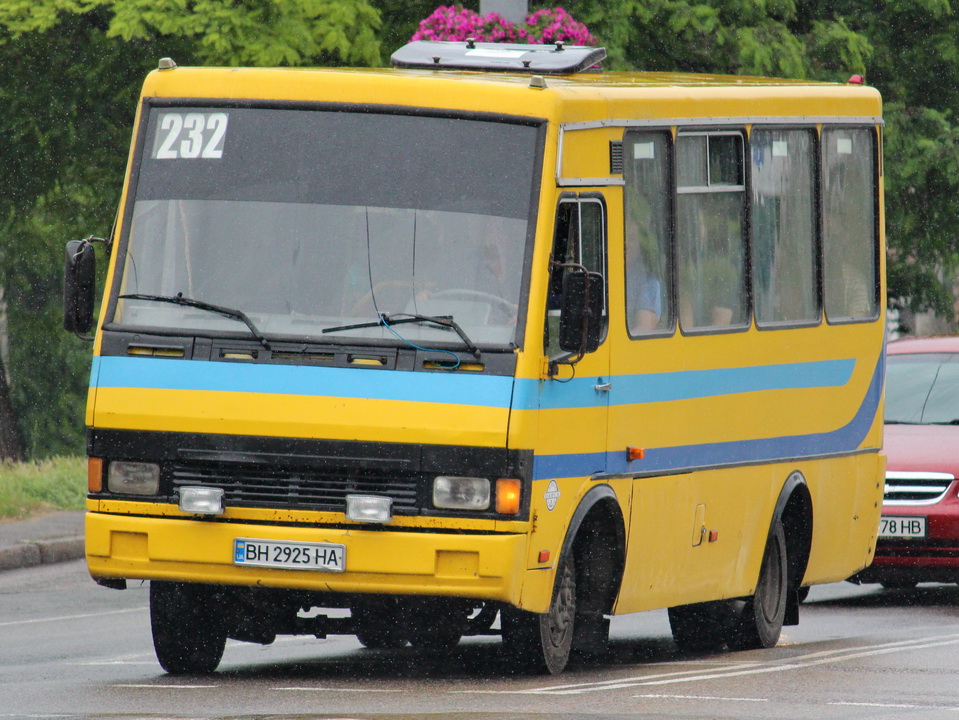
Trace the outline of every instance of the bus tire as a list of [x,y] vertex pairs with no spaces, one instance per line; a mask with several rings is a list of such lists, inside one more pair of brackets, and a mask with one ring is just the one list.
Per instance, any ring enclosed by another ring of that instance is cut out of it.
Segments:
[[369,597],[363,602],[359,602],[350,609],[354,622],[354,631],[358,641],[365,647],[371,649],[393,649],[405,646],[408,640],[408,634],[404,614],[395,597]]
[[151,625],[155,652],[161,667],[169,674],[209,674],[216,670],[222,657],[227,637],[227,631],[220,620],[221,616],[214,601],[212,588],[208,586],[169,582],[150,581],[150,605]]
[[722,649],[726,641],[727,626],[730,618],[730,609],[727,601],[716,601],[668,608],[668,617],[673,638],[678,649],[684,653],[704,653],[718,651]]
[[559,564],[550,607],[544,614],[533,613],[509,607],[502,610],[502,630],[504,643],[513,665],[519,670],[536,674],[559,674],[564,670],[569,659],[572,645],[577,599],[575,570],[572,558],[568,556]]
[[740,605],[736,610],[725,641],[730,649],[737,650],[769,648],[775,646],[780,636],[784,621],[787,601],[787,588],[788,572],[785,534],[781,520],[777,518],[774,522],[767,540],[755,594]]

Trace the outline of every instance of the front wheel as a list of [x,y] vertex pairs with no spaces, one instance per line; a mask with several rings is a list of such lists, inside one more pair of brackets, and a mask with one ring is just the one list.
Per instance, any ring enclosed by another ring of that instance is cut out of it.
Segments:
[[755,594],[740,604],[736,610],[726,638],[727,645],[733,650],[771,648],[777,643],[783,626],[787,601],[787,555],[784,530],[781,521],[776,519],[767,540]]
[[208,586],[168,582],[150,581],[150,608],[153,642],[157,658],[162,668],[170,674],[206,674],[214,672],[218,666],[225,648],[227,633],[214,600],[214,589]]
[[503,640],[513,661],[520,669],[538,674],[560,674],[568,662],[572,645],[577,597],[575,570],[572,558],[567,558],[559,565],[551,603],[547,613],[539,614],[506,607],[502,612],[502,624]]

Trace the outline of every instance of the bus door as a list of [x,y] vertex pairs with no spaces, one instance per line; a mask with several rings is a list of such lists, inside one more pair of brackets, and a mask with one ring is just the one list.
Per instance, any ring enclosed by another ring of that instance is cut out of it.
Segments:
[[[597,192],[563,196],[558,204],[551,262],[545,338],[545,350],[551,366],[550,379],[540,382],[538,404],[540,417],[534,475],[537,480],[533,498],[534,504],[545,500],[544,522],[539,525],[550,537],[531,545],[531,554],[543,547],[560,548],[567,521],[575,508],[573,502],[586,478],[606,471],[606,438],[610,382],[608,344],[606,340],[608,317],[606,230],[606,206],[602,195]],[[583,268],[590,273],[602,277],[602,305],[599,347],[582,355],[561,350],[559,338],[565,277],[574,272],[582,272]]]

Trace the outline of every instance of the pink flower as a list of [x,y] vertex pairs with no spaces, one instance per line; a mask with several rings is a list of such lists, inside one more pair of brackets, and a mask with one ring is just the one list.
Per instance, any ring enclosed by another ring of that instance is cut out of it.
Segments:
[[471,37],[478,41],[495,42],[548,43],[560,40],[579,45],[594,45],[596,40],[582,23],[577,22],[564,8],[558,7],[541,9],[527,15],[524,25],[518,26],[494,12],[484,17],[474,11],[455,5],[438,7],[426,18],[422,20],[412,40],[430,40],[463,41]]

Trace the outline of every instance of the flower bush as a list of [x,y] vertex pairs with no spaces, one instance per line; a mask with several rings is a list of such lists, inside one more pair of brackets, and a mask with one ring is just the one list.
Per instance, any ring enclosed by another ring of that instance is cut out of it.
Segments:
[[553,43],[560,40],[572,45],[594,45],[597,41],[589,32],[585,25],[577,21],[561,7],[541,9],[528,14],[524,24],[514,24],[495,12],[484,16],[458,5],[438,6],[428,17],[421,21],[419,27],[412,40],[464,41],[469,38],[484,42],[541,43]]

